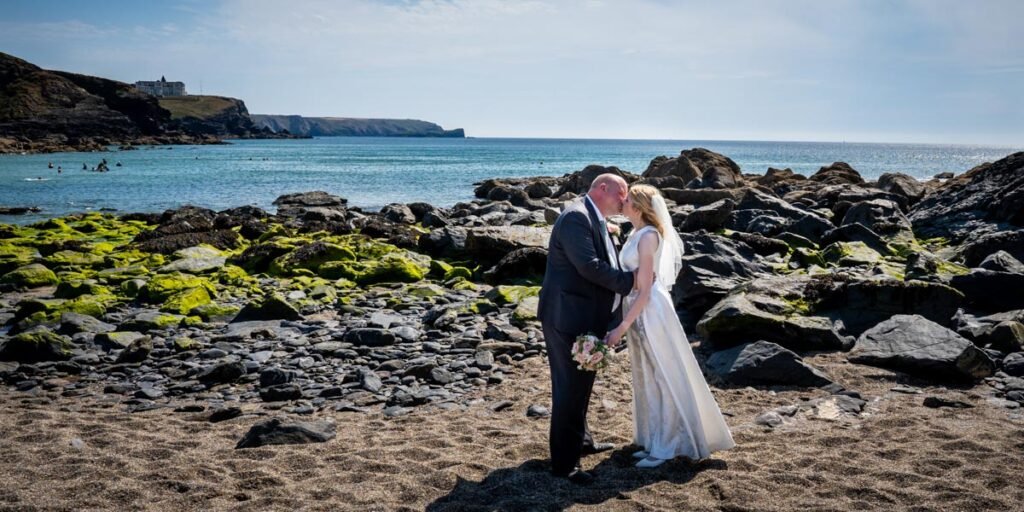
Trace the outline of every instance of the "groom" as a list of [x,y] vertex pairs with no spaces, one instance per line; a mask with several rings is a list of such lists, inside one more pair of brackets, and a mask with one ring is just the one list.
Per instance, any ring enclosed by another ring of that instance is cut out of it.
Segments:
[[571,347],[578,335],[590,333],[602,339],[620,312],[621,296],[627,295],[633,287],[634,274],[620,270],[617,254],[609,236],[605,219],[609,215],[620,213],[628,192],[628,186],[624,179],[614,174],[602,174],[594,180],[586,196],[567,205],[554,225],[550,240],[546,271],[539,298],[538,315],[542,325],[546,343],[552,382],[552,410],[550,430],[550,445],[553,474],[580,484],[591,483],[593,476],[577,467],[581,455],[614,448],[612,444],[594,442],[587,428],[586,415],[596,373],[579,370],[571,355]]

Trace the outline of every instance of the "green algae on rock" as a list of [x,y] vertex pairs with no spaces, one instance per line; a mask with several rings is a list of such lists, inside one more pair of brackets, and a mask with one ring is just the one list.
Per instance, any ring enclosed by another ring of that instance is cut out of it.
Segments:
[[35,288],[57,284],[59,281],[56,275],[53,271],[41,264],[35,263],[20,267],[5,274],[0,279],[0,283],[13,285],[20,288]]
[[70,358],[73,345],[64,337],[47,330],[37,330],[39,331],[21,333],[10,338],[0,348],[0,360],[15,361],[25,363],[65,360]]

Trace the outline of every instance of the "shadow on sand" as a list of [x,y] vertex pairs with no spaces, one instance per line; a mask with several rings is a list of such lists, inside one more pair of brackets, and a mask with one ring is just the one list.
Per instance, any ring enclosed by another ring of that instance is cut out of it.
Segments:
[[722,460],[708,459],[695,463],[682,459],[676,459],[654,469],[638,469],[633,466],[636,460],[631,457],[635,447],[617,450],[591,470],[597,479],[589,486],[578,486],[550,474],[548,460],[531,459],[514,468],[502,468],[492,471],[480,483],[458,478],[456,485],[449,493],[427,506],[426,510],[431,512],[450,511],[534,510],[559,511],[576,504],[596,505],[612,500],[631,500],[629,493],[655,483],[665,481],[680,485],[688,483],[700,472],[727,470],[727,464]]

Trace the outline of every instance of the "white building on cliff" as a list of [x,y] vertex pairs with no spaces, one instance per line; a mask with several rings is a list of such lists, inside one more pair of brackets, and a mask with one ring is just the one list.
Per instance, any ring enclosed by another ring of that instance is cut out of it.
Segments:
[[183,96],[187,95],[184,82],[167,82],[164,76],[158,81],[138,81],[134,84],[136,89],[145,93],[160,97],[167,96]]

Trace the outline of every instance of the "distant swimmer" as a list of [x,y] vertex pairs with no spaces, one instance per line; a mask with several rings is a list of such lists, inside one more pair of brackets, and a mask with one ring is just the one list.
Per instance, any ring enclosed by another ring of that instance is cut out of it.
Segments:
[[62,167],[60,166],[58,166],[57,170],[58,174],[61,174],[62,172]]
[[48,163],[48,168],[51,169],[55,168],[54,167],[53,163],[51,162]]
[[83,163],[82,168],[82,170],[88,170],[87,164],[85,163]]
[[116,165],[116,167],[122,167],[122,163],[121,162],[117,162]]

